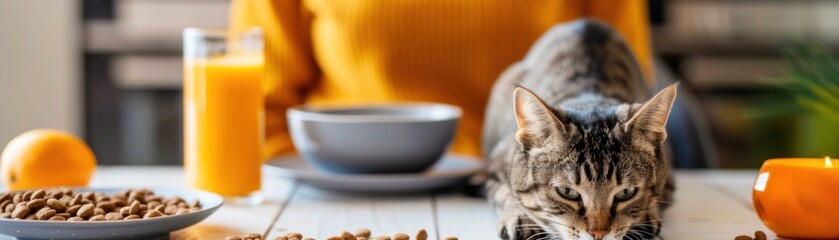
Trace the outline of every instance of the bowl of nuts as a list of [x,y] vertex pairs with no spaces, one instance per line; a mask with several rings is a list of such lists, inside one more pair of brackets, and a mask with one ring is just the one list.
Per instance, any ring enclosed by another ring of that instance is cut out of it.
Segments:
[[209,216],[223,204],[223,198],[215,194],[196,190],[172,188],[136,189],[93,188],[53,188],[49,189],[38,189],[1,193],[0,198],[0,234],[11,236],[21,239],[144,239],[166,237],[170,232],[184,228],[197,223]]

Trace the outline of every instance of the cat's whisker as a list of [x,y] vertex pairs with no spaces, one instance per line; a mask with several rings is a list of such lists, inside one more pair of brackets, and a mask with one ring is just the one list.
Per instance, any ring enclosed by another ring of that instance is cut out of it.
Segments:
[[542,229],[537,227],[521,228],[521,227],[516,229],[521,230],[536,230],[538,231]]
[[542,228],[540,227],[516,227],[516,231],[523,230],[530,230],[537,231],[541,232],[542,230]]
[[650,222],[642,222],[640,223],[633,224],[630,226],[651,226],[658,227],[658,226]]
[[544,236],[536,240],[547,240],[556,239],[558,238],[552,235],[547,235],[545,236]]
[[541,226],[537,225],[519,225],[515,227],[522,227],[535,228],[533,229],[537,228],[541,228]]
[[652,234],[653,233],[644,232],[634,229],[630,229],[630,231],[628,231],[630,238],[635,237],[636,237],[643,240],[644,239],[654,239],[657,237]]
[[[549,236],[547,232],[542,232],[544,233],[539,233],[532,235],[525,240],[530,240],[534,238],[535,237],[543,235],[547,235]],[[542,239],[540,238],[539,238],[537,239]]]
[[658,239],[656,238],[663,239],[661,237],[649,232],[643,231],[641,231],[637,229],[630,228],[627,232],[626,236],[632,239],[633,236],[638,237],[642,239]]

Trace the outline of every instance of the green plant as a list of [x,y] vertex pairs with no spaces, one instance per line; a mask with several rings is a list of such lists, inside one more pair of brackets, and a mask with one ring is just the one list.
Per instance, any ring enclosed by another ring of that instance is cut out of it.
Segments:
[[784,60],[785,75],[775,80],[787,80],[778,85],[790,93],[798,107],[810,111],[833,121],[839,124],[839,60],[826,48],[820,45],[795,42],[781,49]]
[[[779,141],[792,147],[793,152],[778,151],[771,154],[776,155],[784,155],[818,157],[828,155],[839,156],[839,127],[839,74],[839,58],[824,46],[816,44],[800,42],[789,42],[781,47],[781,53],[784,63],[782,76],[771,78],[763,78],[765,83],[780,90],[780,94],[773,94],[772,99],[754,99],[755,106],[746,111],[746,115],[755,121],[766,122],[778,121],[782,116],[791,117],[786,119],[786,128],[764,129],[760,131],[772,131],[772,135],[784,135],[778,131],[789,132],[793,138],[769,138],[757,146],[770,145]],[[765,151],[774,151],[778,149],[766,149]]]

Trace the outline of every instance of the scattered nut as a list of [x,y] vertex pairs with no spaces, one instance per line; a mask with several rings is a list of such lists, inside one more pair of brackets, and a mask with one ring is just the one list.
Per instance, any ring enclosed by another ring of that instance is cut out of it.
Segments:
[[425,229],[420,229],[416,236],[416,240],[427,240],[427,231],[426,233]]
[[408,240],[411,238],[406,234],[402,233],[398,233],[393,236],[393,240]]
[[94,212],[95,205],[91,204],[86,204],[82,206],[81,206],[76,213],[76,216],[84,218],[91,216],[95,213]]
[[139,201],[135,200],[133,200],[129,208],[129,214],[138,214],[141,210],[140,205],[141,205]]
[[79,212],[77,211],[83,206],[81,205],[75,205],[70,207],[64,212],[74,215],[75,215]]
[[35,213],[36,217],[39,220],[47,220],[51,218],[56,215],[57,211],[46,207],[41,209]]
[[[328,240],[410,240],[410,236],[404,233],[397,233],[392,238],[388,236],[380,236],[375,238],[371,238],[371,231],[368,229],[361,228],[363,229],[357,229],[355,235],[347,231],[343,231],[340,235],[332,236],[325,239]],[[301,233],[292,232],[284,235],[275,237],[274,240],[315,240],[313,237],[304,237]],[[255,233],[244,235],[237,235],[227,236],[224,240],[249,240],[253,239],[262,240],[262,235]],[[428,238],[428,234],[425,229],[422,229],[417,232],[416,240],[425,240]],[[444,240],[459,240],[455,237],[448,237]]]
[[179,211],[179,207],[176,206],[176,203],[172,203],[174,204],[168,205],[166,206],[163,212],[170,215],[175,214]]
[[118,213],[124,216],[126,216],[130,215],[130,208],[129,206],[125,206],[119,209]]
[[109,221],[120,220],[124,219],[123,218],[123,215],[118,212],[110,212],[106,214],[105,215],[105,219]]
[[107,213],[104,209],[97,207],[94,208],[94,214],[92,215],[103,215]]
[[157,217],[164,216],[164,214],[160,212],[155,210],[150,210],[152,211],[149,211],[145,214],[144,214],[143,218],[153,218]]
[[183,208],[179,209],[173,214],[176,215],[185,214],[190,212],[190,210]]
[[91,200],[91,201],[95,200],[95,196],[93,192],[88,192],[86,193],[85,193],[81,195],[83,199]]
[[124,199],[114,198],[112,201],[116,207],[123,207],[128,205],[127,201]]
[[250,233],[243,236],[243,239],[252,240],[257,240],[257,239],[261,240],[262,238],[261,234],[257,233]]
[[355,233],[355,236],[358,237],[362,237],[367,238],[371,237],[371,232],[369,229],[365,229],[363,228],[361,229],[357,229]]
[[22,205],[18,204],[20,205],[15,206],[13,211],[12,212],[11,217],[17,219],[22,219],[26,218],[29,214],[30,210],[26,205]]
[[23,193],[22,198],[23,201],[27,201],[31,200],[31,197],[33,192],[31,191],[27,191]]
[[116,208],[116,207],[113,202],[107,201],[101,201],[103,202],[98,202],[96,205],[97,207],[102,209],[107,212],[113,212]]
[[5,207],[4,212],[11,213],[15,208],[15,204],[10,204]]
[[6,200],[5,200],[1,203],[0,204],[0,212],[6,212],[5,210],[7,206],[12,205],[14,204],[12,200],[8,199]]
[[284,236],[290,239],[295,238],[302,239],[303,237],[304,236],[300,233],[293,232],[289,233],[288,233]]
[[40,189],[33,192],[33,193],[30,197],[30,199],[41,199],[45,197],[46,196],[46,192],[42,189]]
[[68,204],[71,206],[80,205],[82,201],[82,197],[81,195],[77,195],[73,197]]
[[35,209],[39,209],[42,207],[46,206],[46,201],[43,199],[32,199],[34,200],[30,200],[27,204],[27,208],[28,207],[33,210]]
[[90,221],[105,221],[106,219],[104,215],[95,215],[91,217],[87,220]]
[[[46,200],[46,205],[55,210],[58,212],[65,212],[67,208],[65,205],[58,200],[56,199],[51,198]],[[0,204],[1,207],[3,205],[1,204]]]
[[358,240],[355,235],[346,231],[345,231],[341,233],[341,237],[346,240]]
[[753,239],[758,240],[767,240],[767,237],[765,233],[761,231],[756,231],[755,234],[755,238]]
[[754,233],[755,237],[753,238],[750,236],[746,235],[742,235],[735,237],[735,240],[767,240],[767,238],[766,234],[762,231],[757,231]]

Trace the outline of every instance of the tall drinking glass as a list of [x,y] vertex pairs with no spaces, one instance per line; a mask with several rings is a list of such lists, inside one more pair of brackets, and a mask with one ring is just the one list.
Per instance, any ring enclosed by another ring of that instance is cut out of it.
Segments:
[[261,80],[263,72],[263,37],[259,28],[242,34],[231,34],[226,31],[189,28],[183,32],[184,42],[184,151],[185,155],[184,164],[187,182],[190,187],[217,193],[226,197],[227,202],[235,204],[258,204],[264,199],[260,191],[261,178],[260,169],[262,161],[261,153],[264,136],[264,107]]

